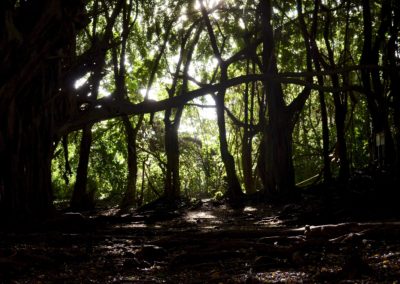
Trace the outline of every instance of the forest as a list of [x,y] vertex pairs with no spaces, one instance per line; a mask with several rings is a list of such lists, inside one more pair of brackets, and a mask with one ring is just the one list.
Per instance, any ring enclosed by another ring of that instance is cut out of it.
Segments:
[[399,208],[400,136],[400,2],[396,0],[163,0],[1,0],[0,10],[0,283],[278,283],[315,283],[365,280],[374,283],[396,283],[400,277],[400,212]]

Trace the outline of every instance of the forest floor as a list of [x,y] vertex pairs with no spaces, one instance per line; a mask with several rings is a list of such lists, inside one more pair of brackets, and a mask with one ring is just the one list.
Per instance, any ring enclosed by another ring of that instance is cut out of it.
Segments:
[[0,283],[361,283],[400,283],[400,218],[399,195],[396,191],[397,177],[358,175],[348,185],[314,186],[301,192],[290,204],[269,204],[253,198],[238,208],[233,208],[221,201],[203,200],[189,204],[181,204],[171,207],[162,202],[154,203],[139,210],[122,214],[116,209],[105,209],[85,214],[67,213],[47,221],[39,227],[17,231],[0,232]]

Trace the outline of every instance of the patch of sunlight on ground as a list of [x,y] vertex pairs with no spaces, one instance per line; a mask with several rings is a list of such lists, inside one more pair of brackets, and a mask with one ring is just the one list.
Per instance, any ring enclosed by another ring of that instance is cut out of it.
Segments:
[[190,223],[196,222],[201,219],[215,220],[216,218],[217,217],[212,214],[208,212],[197,211],[193,212],[188,212],[185,217],[185,220],[188,222],[192,222]]
[[162,226],[157,224],[148,224],[140,222],[136,222],[127,224],[122,225],[118,225],[114,227],[117,228],[125,228],[123,229],[130,228],[147,228],[158,229],[162,228]]
[[251,207],[252,206],[247,206],[242,210],[245,212],[253,212],[257,211],[257,208]]
[[268,283],[302,283],[305,279],[310,279],[310,275],[308,273],[295,271],[282,271],[278,270],[276,271],[269,272],[263,273],[257,273],[255,278],[259,281],[265,282]]

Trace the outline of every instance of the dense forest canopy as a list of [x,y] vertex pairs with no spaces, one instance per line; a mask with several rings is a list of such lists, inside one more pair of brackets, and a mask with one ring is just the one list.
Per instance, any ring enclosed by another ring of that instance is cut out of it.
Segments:
[[296,187],[316,182],[347,181],[355,170],[366,167],[379,167],[398,171],[400,146],[400,3],[396,0],[300,0],[284,1],[262,0],[253,1],[209,0],[178,1],[138,0],[2,0],[0,6],[0,175],[0,218],[19,221],[28,218],[43,218],[53,211],[55,200],[70,200],[70,206],[78,211],[91,208],[96,200],[104,200],[124,207],[138,206],[160,197],[173,201],[183,197],[194,198],[226,196],[233,203],[240,202],[244,195],[256,193],[267,198],[289,198],[296,193]]

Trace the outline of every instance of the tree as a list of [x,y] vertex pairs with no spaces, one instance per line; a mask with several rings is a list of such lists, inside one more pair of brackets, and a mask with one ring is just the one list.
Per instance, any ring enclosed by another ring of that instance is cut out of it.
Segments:
[[[136,6],[134,19],[131,23],[131,15],[133,11],[133,1],[131,0],[122,7],[122,22],[121,43],[119,56],[118,57],[117,47],[112,48],[112,55],[114,70],[115,91],[117,99],[127,99],[126,74],[125,59],[127,51],[127,45],[130,33],[133,26],[136,22],[138,14],[138,4],[136,1]],[[138,171],[138,163],[136,143],[137,135],[143,120],[143,114],[139,119],[137,126],[133,127],[129,118],[127,115],[122,115],[122,120],[125,130],[127,150],[127,167],[128,173],[125,192],[123,197],[120,203],[120,207],[124,209],[136,205],[137,193],[136,187]]]
[[[380,75],[379,70],[375,69],[370,70],[362,70],[361,75],[362,81],[368,104],[368,109],[370,113],[372,121],[372,137],[374,152],[373,154],[375,159],[378,159],[377,147],[381,146],[375,143],[377,136],[383,134],[385,142],[385,163],[394,164],[395,153],[393,140],[391,131],[389,126],[388,115],[387,99]],[[384,42],[386,34],[389,28],[391,20],[391,1],[383,1],[381,9],[381,20],[374,42],[373,39],[373,34],[371,13],[370,0],[362,0],[363,30],[364,37],[362,53],[360,59],[360,65],[378,65],[380,49]]]
[[[226,88],[223,87],[219,89],[218,94],[214,96],[215,104],[216,102],[217,121],[219,132],[220,149],[222,160],[224,164],[226,172],[227,191],[226,193],[227,197],[234,202],[239,201],[242,195],[242,190],[236,173],[235,164],[233,156],[229,153],[226,135],[225,112],[225,98]],[[225,83],[228,78],[227,72],[229,65],[226,61],[222,59],[220,50],[218,47],[215,35],[203,2],[200,0],[201,10],[210,39],[215,58],[218,59],[220,71],[220,82]]]
[[[123,6],[122,0],[117,2],[110,17],[105,13],[107,22],[103,35],[97,35],[98,9],[98,0],[95,0],[94,7],[95,17],[93,18],[92,29],[92,47],[96,49],[92,63],[94,66],[91,74],[89,78],[89,84],[88,88],[90,93],[86,95],[85,92],[83,95],[95,100],[97,99],[101,80],[106,59],[107,50],[111,40],[112,30],[119,14]],[[92,142],[92,125],[91,123],[84,126],[82,132],[82,136],[80,148],[80,157],[77,172],[76,182],[70,204],[72,208],[80,210],[90,209],[93,205],[93,196],[87,192],[87,180],[89,161],[90,150]]]
[[[297,1],[297,12],[299,16],[300,25],[305,42],[309,41],[310,46],[307,52],[309,52],[313,62],[315,70],[318,72],[322,72],[322,68],[320,60],[321,56],[317,45],[316,40],[318,29],[318,18],[320,7],[320,1],[316,0],[314,3],[314,8],[312,16],[312,23],[311,32],[308,32],[304,18],[302,7],[302,1]],[[326,105],[325,94],[321,89],[318,94],[321,112],[322,128],[322,135],[323,149],[322,153],[323,159],[323,166],[324,180],[328,182],[331,181],[332,177],[329,153],[330,155],[330,148],[328,122]],[[320,86],[324,86],[324,77],[321,75],[317,75],[317,81]]]
[[3,1],[0,5],[0,29],[1,33],[0,44],[1,70],[2,78],[0,87],[0,216],[18,220],[30,216],[44,217],[52,210],[51,163],[55,142],[59,139],[57,133],[58,127],[71,115],[75,98],[67,93],[67,89],[63,85],[63,80],[73,68],[75,56],[70,54],[75,48],[77,31],[83,28],[86,24],[87,17],[84,11],[85,7],[82,1],[48,1]]
[[[292,156],[292,134],[298,115],[310,93],[311,89],[307,87],[287,106],[284,100],[284,94],[280,82],[266,80],[263,82],[266,101],[268,105],[268,115],[265,119],[263,127],[263,136],[258,164],[262,181],[266,192],[272,195],[277,195],[290,196],[294,188],[294,170]],[[262,55],[262,72],[270,77],[278,75],[278,67],[275,53],[274,38],[272,24],[272,4],[270,0],[261,0],[258,7],[261,19],[261,25],[260,30],[262,33],[263,44]],[[309,53],[307,53],[307,62],[308,68],[310,71],[310,60]]]
[[[398,54],[399,8],[393,1],[329,2],[332,6],[318,0],[279,3],[270,0],[250,1],[226,1],[213,5],[206,1],[192,1],[184,5],[169,1],[93,0],[86,3],[77,0],[8,1],[0,3],[0,74],[0,214],[18,219],[41,218],[52,212],[51,162],[59,141],[64,138],[64,150],[67,136],[73,131],[82,131],[80,161],[72,206],[83,207],[87,193],[87,181],[93,180],[93,171],[100,168],[100,156],[92,147],[102,141],[108,163],[120,163],[113,168],[124,174],[118,180],[127,178],[121,206],[132,206],[136,199],[147,200],[161,195],[159,188],[164,181],[164,194],[172,199],[179,198],[181,191],[180,143],[185,139],[177,134],[181,121],[191,114],[186,106],[191,101],[209,94],[214,97],[217,116],[216,123],[209,122],[219,133],[220,158],[225,168],[227,195],[231,201],[241,200],[243,188],[250,193],[262,183],[266,193],[286,198],[294,193],[295,168],[293,164],[293,141],[300,141],[296,133],[301,133],[303,141],[314,141],[322,155],[315,164],[323,165],[326,182],[336,172],[329,160],[330,136],[336,134],[340,162],[339,177],[344,181],[351,174],[346,147],[349,143],[349,128],[359,156],[366,155],[366,116],[371,116],[374,135],[383,131],[386,143],[386,163],[394,163],[389,158],[398,156],[400,125]],[[220,164],[213,150],[217,143],[199,152],[205,174],[221,173],[220,169],[211,171],[208,163]],[[116,117],[117,127],[112,130],[118,140],[118,152],[111,134],[101,136],[99,129],[109,128]],[[153,85],[159,90],[158,101],[139,96],[143,88],[148,95]],[[318,91],[318,100],[307,101],[307,112],[300,115],[312,90]],[[218,191],[224,178],[207,177],[207,181],[217,181]],[[136,189],[140,172],[142,181],[140,199]],[[354,35],[361,22],[366,35]],[[257,164],[258,180],[253,176],[254,160]],[[116,153],[123,150],[121,138],[126,138],[124,154]],[[311,138],[308,127],[321,138]],[[78,79],[86,81],[83,85],[75,88]],[[99,92],[105,88],[110,95],[102,96]],[[237,168],[241,169],[244,178],[239,180]],[[347,116],[349,99],[353,110]],[[144,125],[149,113],[151,125]],[[392,136],[393,128],[396,136],[396,149]],[[194,136],[193,143],[205,143]],[[296,123],[303,118],[296,131],[293,135]],[[343,25],[328,25],[341,20]],[[312,145],[295,145],[306,149]],[[158,113],[163,112],[164,124]],[[157,139],[156,147],[149,143]],[[328,125],[337,126],[332,131]],[[107,120],[111,122],[95,124]]]
[[[180,151],[179,146],[178,131],[184,108],[181,106],[176,109],[174,115],[171,108],[166,109],[164,118],[165,130],[165,149],[167,157],[167,164],[165,184],[165,196],[171,200],[180,199]],[[191,43],[189,40],[194,28],[197,26],[197,22],[195,21],[182,38],[180,53],[172,85],[168,90],[168,95],[171,99],[175,94],[179,95],[187,91],[188,87],[188,70],[191,63],[194,49],[198,41],[203,28],[202,25],[198,26],[193,39]],[[184,54],[186,54],[185,62],[184,64],[182,73],[183,79],[179,88],[177,86],[181,68],[184,58]]]

